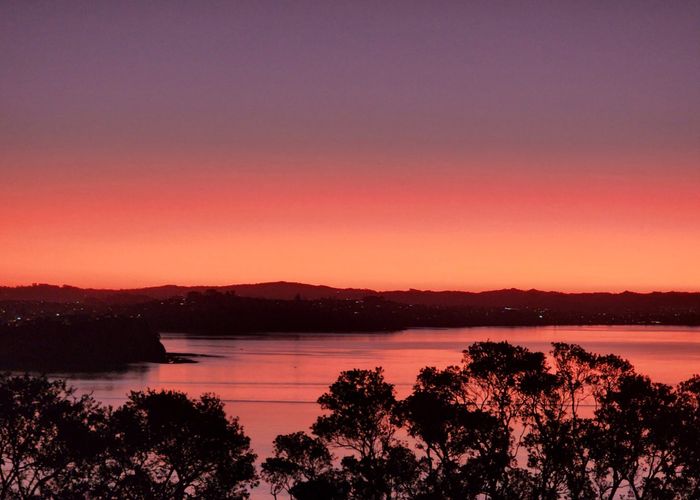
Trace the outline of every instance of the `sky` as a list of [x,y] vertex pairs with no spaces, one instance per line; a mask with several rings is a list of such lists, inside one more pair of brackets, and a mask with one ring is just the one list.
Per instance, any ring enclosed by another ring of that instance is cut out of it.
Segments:
[[5,1],[0,4],[0,284],[52,283],[96,287],[137,287],[169,283],[214,285],[282,280],[379,289],[416,288],[475,290],[516,287],[571,291],[700,290],[700,1],[469,1],[303,1],[126,1]]

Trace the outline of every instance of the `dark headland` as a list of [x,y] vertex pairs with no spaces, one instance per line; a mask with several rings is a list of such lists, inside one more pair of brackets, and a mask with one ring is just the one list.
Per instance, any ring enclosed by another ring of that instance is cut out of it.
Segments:
[[91,317],[84,315],[70,315],[62,316],[38,316],[26,321],[17,320],[0,325],[0,368],[37,371],[88,370],[102,370],[120,367],[131,362],[167,362],[166,352],[159,339],[159,334],[145,321],[123,316],[105,316]]

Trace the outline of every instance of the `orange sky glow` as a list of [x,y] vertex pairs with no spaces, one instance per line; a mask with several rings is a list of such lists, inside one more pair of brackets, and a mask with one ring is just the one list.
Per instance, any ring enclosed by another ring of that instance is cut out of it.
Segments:
[[299,169],[278,171],[264,165],[251,172],[209,175],[205,169],[188,176],[158,172],[157,165],[150,165],[150,176],[128,175],[114,164],[90,174],[74,169],[71,176],[42,180],[16,174],[14,183],[0,187],[5,206],[0,215],[0,277],[6,286],[44,282],[90,287],[135,287],[169,283],[216,285],[283,280],[380,289],[415,288],[477,290],[510,287],[567,290],[696,290],[700,281],[700,268],[697,264],[700,246],[700,200],[696,178],[618,174],[524,174],[517,169],[504,176],[511,160],[503,159],[475,173],[454,172],[445,164],[406,175],[406,169],[354,172],[350,175],[324,175]]

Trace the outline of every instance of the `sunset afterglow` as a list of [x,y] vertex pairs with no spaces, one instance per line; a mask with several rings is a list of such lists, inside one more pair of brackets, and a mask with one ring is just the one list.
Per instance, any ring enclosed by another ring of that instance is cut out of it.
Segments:
[[622,3],[583,10],[556,3],[536,9],[514,4],[509,10],[483,1],[431,10],[426,3],[412,2],[355,9],[348,4],[211,3],[187,7],[75,3],[63,6],[40,2],[21,8],[13,2],[0,7],[2,117],[0,121],[0,281],[7,286],[43,282],[94,287],[134,287],[168,283],[217,285],[282,280],[382,289],[415,288],[478,290],[508,287],[566,290],[696,290],[700,281],[700,70],[697,64],[698,4]]

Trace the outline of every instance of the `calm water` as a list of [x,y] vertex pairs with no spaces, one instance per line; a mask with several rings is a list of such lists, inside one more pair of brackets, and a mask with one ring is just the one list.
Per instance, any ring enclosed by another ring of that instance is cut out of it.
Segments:
[[162,340],[168,351],[194,353],[211,356],[200,358],[197,364],[162,365],[152,364],[135,365],[123,372],[84,375],[66,374],[72,384],[81,391],[91,391],[97,399],[116,406],[123,402],[128,392],[148,387],[182,390],[195,397],[205,392],[214,392],[226,402],[228,413],[239,416],[258,456],[264,457],[271,452],[271,443],[276,435],[306,429],[314,420],[318,410],[315,401],[343,369],[383,366],[388,380],[396,385],[399,396],[407,395],[420,368],[429,365],[441,367],[459,363],[462,350],[477,340],[507,340],[535,350],[547,351],[553,341],[577,343],[594,352],[619,354],[631,361],[639,372],[649,375],[656,381],[674,383],[700,372],[700,329],[673,327],[538,327],[523,328],[415,329],[397,333],[353,334],[270,334],[262,336],[199,337],[180,334],[162,334]]

